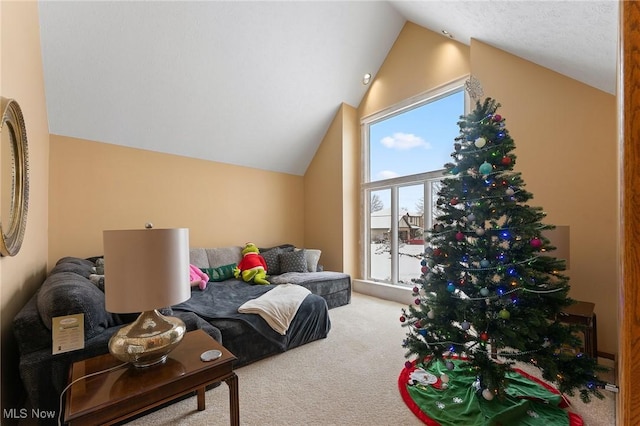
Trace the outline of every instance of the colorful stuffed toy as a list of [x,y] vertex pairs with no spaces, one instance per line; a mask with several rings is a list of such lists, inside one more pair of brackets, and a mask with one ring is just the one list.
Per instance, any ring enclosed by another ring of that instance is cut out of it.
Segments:
[[234,270],[234,274],[235,278],[242,277],[243,281],[248,282],[252,282],[256,284],[269,285],[270,283],[266,280],[267,270],[266,260],[259,254],[259,249],[252,243],[246,243],[245,247],[242,251],[243,258]]
[[197,267],[190,264],[190,278],[191,286],[198,286],[201,291],[205,289],[209,280],[209,276]]

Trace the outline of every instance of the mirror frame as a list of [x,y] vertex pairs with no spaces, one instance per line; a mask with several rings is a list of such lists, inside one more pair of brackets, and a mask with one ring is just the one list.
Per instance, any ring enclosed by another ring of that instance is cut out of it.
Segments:
[[[28,148],[26,128],[21,108],[15,100],[0,97],[1,109],[3,113],[0,125],[0,132],[8,132],[11,145],[11,172],[12,178],[10,200],[10,212],[7,225],[3,223],[7,218],[0,218],[0,256],[15,256],[21,248],[26,227],[29,193],[29,177]],[[10,196],[4,194],[2,198]]]

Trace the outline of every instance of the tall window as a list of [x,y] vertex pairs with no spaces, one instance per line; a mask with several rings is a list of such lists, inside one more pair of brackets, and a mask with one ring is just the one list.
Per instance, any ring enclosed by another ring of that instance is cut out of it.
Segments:
[[402,285],[412,285],[412,279],[421,276],[421,254],[424,250],[424,231],[431,227],[440,180],[444,178],[443,172],[444,164],[450,161],[454,140],[459,134],[458,120],[465,112],[465,94],[461,80],[362,120],[364,167],[362,188],[364,200],[364,264],[365,278],[369,280]]

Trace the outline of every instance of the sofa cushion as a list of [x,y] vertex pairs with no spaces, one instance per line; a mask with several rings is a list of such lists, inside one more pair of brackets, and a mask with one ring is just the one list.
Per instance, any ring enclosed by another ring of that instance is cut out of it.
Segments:
[[74,272],[63,271],[48,275],[37,295],[37,304],[38,312],[45,326],[50,330],[52,323],[52,318],[74,314],[84,313],[84,320],[85,340],[96,336],[115,324],[112,315],[105,310],[105,300],[104,293],[97,288],[90,280]]
[[279,257],[280,263],[280,273],[295,272],[307,272],[307,262],[305,256],[305,249],[299,249],[301,250],[280,253]]
[[238,246],[228,246],[230,247],[213,248],[209,248],[205,249],[208,259],[209,267],[214,268],[234,263],[237,264],[241,261],[242,257],[242,252],[241,254],[242,247]]

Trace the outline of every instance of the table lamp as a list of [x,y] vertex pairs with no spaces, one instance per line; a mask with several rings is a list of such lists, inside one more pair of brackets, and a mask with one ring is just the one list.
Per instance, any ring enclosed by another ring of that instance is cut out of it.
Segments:
[[157,310],[186,301],[190,298],[189,259],[189,234],[187,228],[167,229],[154,229],[148,223],[145,229],[119,230],[103,230],[105,274],[105,305],[107,311],[115,313],[141,313],[135,322],[123,327],[112,336],[109,342],[109,350],[112,355],[125,362],[130,362],[137,367],[145,367],[164,362],[169,354],[181,341],[186,331],[185,323],[178,318],[163,315]]

